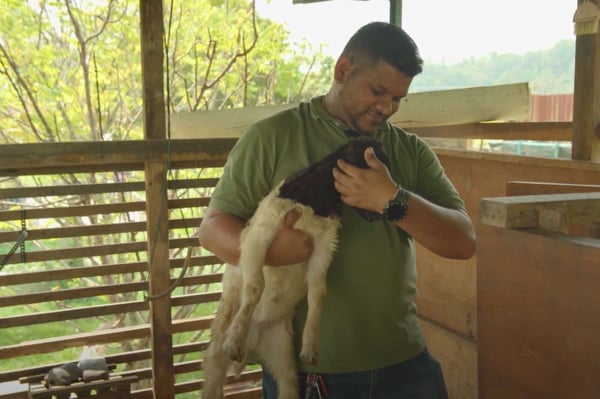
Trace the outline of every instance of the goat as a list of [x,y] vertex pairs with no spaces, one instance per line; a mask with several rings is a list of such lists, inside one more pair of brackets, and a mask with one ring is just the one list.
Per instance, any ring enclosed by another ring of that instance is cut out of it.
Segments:
[[[318,360],[318,340],[320,325],[320,317],[326,292],[325,278],[337,244],[337,232],[340,225],[340,194],[335,190],[332,172],[339,158],[363,168],[368,167],[364,158],[364,151],[371,146],[379,160],[389,164],[379,142],[372,138],[361,138],[349,142],[307,168],[293,174],[278,185],[260,202],[256,211],[242,231],[239,266],[227,265],[223,278],[223,293],[211,328],[212,336],[203,361],[204,381],[202,399],[223,399],[223,387],[231,361],[237,362],[235,371],[238,376],[245,365],[247,352],[253,352],[273,375],[278,385],[279,399],[299,399],[296,362],[292,339],[292,318],[296,304],[307,294],[308,313],[303,332],[300,359],[309,364],[316,364]],[[293,226],[310,234],[314,244],[313,252],[308,262],[282,267],[263,267],[266,252],[288,213],[296,208],[302,214]],[[381,218],[378,213],[362,209],[355,208],[368,222]]]

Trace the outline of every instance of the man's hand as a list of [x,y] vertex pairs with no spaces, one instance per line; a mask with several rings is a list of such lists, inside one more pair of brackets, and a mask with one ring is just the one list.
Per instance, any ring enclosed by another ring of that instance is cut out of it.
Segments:
[[289,212],[285,218],[282,227],[275,237],[267,251],[265,262],[268,266],[284,266],[304,262],[308,260],[313,250],[313,243],[312,239],[309,235],[302,231],[294,228],[294,225],[301,215],[300,211],[295,209]]
[[364,154],[365,160],[369,168],[364,169],[353,165],[342,160],[338,160],[337,167],[333,169],[333,174],[335,181],[335,188],[340,193],[342,201],[348,205],[377,212],[381,212],[387,203],[395,194],[397,190],[397,186],[392,178],[388,169],[376,156],[372,148],[368,148]]

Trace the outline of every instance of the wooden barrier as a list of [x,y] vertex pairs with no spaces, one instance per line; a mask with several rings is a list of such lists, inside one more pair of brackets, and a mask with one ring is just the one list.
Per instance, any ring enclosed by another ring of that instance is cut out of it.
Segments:
[[600,193],[490,198],[482,200],[480,208],[477,261],[478,329],[478,399],[571,399],[597,399],[600,391],[600,362],[600,348],[597,344],[597,337],[600,330],[600,301],[597,293],[600,282],[600,239],[565,234],[562,228],[557,229],[546,221],[549,212],[560,215],[562,221],[588,214],[588,221],[600,221],[597,211],[600,204]]

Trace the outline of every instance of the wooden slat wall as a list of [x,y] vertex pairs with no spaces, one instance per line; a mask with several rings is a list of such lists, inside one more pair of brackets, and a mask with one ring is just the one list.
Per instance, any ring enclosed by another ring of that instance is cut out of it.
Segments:
[[[468,261],[454,261],[442,259],[417,245],[418,272],[419,276],[418,285],[419,295],[417,304],[420,316],[430,322],[423,323],[430,351],[441,361],[446,377],[451,399],[477,399],[478,301],[476,283],[478,272],[479,255]],[[529,181],[586,185],[597,185],[600,181],[600,164],[596,163],[559,159],[527,157],[514,155],[452,150],[437,148],[436,152],[448,175],[465,200],[467,210],[473,221],[477,221],[481,198],[506,196],[506,183],[510,181]],[[478,239],[480,233],[477,227]]]
[[[22,218],[27,226],[26,250],[23,258],[19,250],[6,262],[0,274],[0,336],[18,336],[17,332],[30,327],[40,331],[51,327],[65,332],[37,340],[17,339],[0,345],[0,382],[12,381],[78,358],[65,359],[61,353],[78,353],[88,347],[103,346],[108,348],[107,360],[118,364],[116,375],[138,375],[140,382],[134,385],[133,398],[151,398],[153,373],[149,348],[150,322],[148,291],[147,235],[144,162],[152,158],[170,167],[168,181],[169,238],[171,279],[167,286],[177,283],[177,289],[171,294],[172,332],[175,339],[174,354],[175,391],[178,395],[200,390],[202,385],[201,361],[214,308],[220,297],[221,261],[198,247],[194,234],[220,173],[215,167],[222,166],[234,140],[180,140],[170,143],[171,154],[162,153],[167,147],[164,141],[157,140],[153,142],[97,143],[37,144],[0,147],[0,176],[4,176],[0,192],[0,261],[20,236]],[[257,398],[261,396],[260,388],[256,388],[260,371],[247,371],[227,389],[227,398]],[[1,368],[10,359],[32,360],[20,369]],[[104,322],[99,330],[81,331],[82,326],[94,326]],[[194,253],[185,265],[187,247],[195,247]],[[44,356],[41,366],[35,356]],[[198,309],[192,313],[182,311],[189,308]]]

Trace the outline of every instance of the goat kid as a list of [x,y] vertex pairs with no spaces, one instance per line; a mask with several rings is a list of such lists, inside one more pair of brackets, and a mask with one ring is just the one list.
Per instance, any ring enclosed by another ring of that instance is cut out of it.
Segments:
[[[318,362],[318,341],[320,325],[320,317],[326,293],[326,275],[337,244],[337,232],[340,225],[340,194],[335,190],[332,170],[340,158],[363,168],[369,167],[364,159],[364,151],[372,146],[378,159],[389,165],[388,157],[383,153],[379,141],[372,138],[361,138],[349,142],[327,156],[322,160],[290,176],[269,193],[260,203],[241,235],[241,252],[239,266],[227,265],[223,278],[223,293],[211,328],[212,336],[203,361],[204,381],[202,399],[223,399],[223,387],[231,361],[235,361],[235,373],[239,376],[245,365],[246,353],[253,352],[278,382],[279,399],[299,399],[296,363],[292,338],[292,319],[295,306],[307,294],[308,312],[303,332],[300,358],[310,365]],[[312,237],[314,249],[308,262],[282,267],[263,267],[266,252],[288,213],[296,208],[301,214],[294,227],[304,231]],[[370,221],[380,219],[380,215],[376,212],[355,208],[363,218]]]

